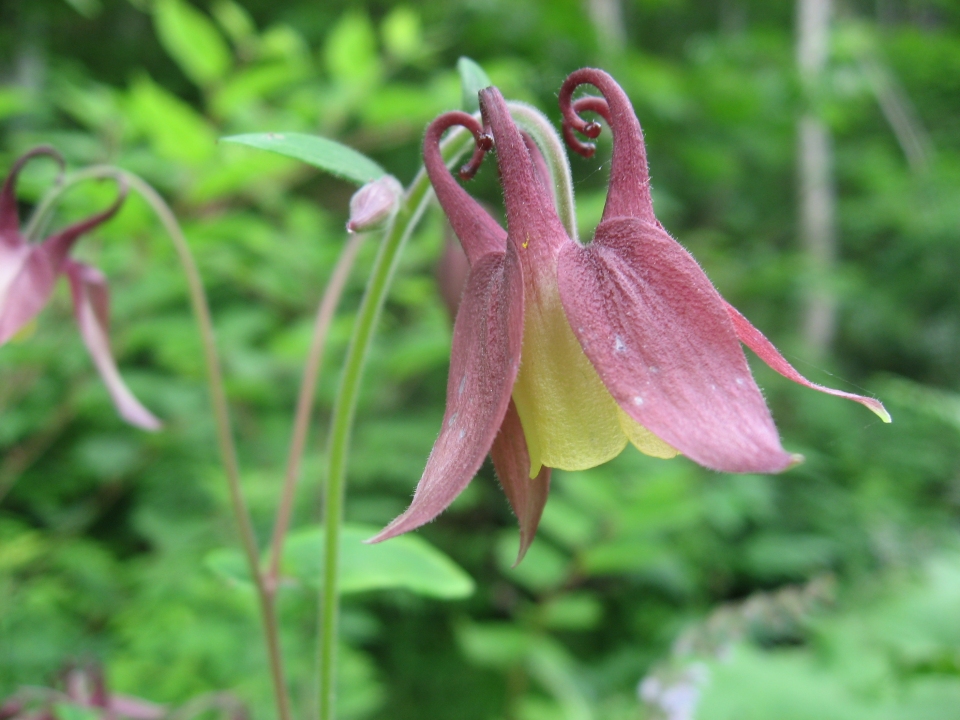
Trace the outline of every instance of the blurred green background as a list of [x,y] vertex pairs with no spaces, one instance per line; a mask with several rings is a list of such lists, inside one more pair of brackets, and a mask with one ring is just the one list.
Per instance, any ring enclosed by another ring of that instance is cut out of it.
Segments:
[[[313,312],[345,237],[343,227],[352,187],[287,159],[216,141],[229,134],[285,130],[323,134],[366,152],[406,184],[418,168],[420,134],[432,117],[461,103],[455,60],[465,54],[479,62],[506,96],[535,103],[557,121],[556,92],[567,73],[588,63],[606,68],[625,86],[646,133],[658,217],[695,254],[716,285],[814,381],[881,397],[895,418],[887,427],[862,407],[801,388],[753,363],[788,449],[805,454],[807,462],[782,476],[720,475],[683,460],[654,461],[629,448],[617,461],[585,473],[557,473],[539,536],[524,563],[513,570],[516,524],[488,465],[447,513],[417,533],[457,562],[477,583],[470,598],[446,602],[407,590],[363,592],[345,598],[340,703],[343,720],[515,720],[960,718],[960,6],[952,0],[851,0],[835,7],[825,67],[810,84],[796,70],[796,4],[782,0],[452,0],[443,4],[286,0],[1,0],[0,10],[0,169],[33,144],[54,143],[73,167],[108,161],[143,175],[167,197],[185,227],[211,297],[252,511],[263,543],[268,539]],[[0,350],[0,699],[23,685],[51,685],[67,662],[101,662],[112,689],[176,706],[209,691],[230,691],[259,718],[273,717],[268,676],[252,595],[211,570],[210,553],[236,542],[215,445],[198,342],[173,249],[143,202],[132,197],[117,218],[80,243],[77,254],[107,272],[113,294],[113,341],[125,379],[166,428],[148,435],[119,422],[75,330],[65,283],[34,326]],[[406,507],[442,418],[451,327],[433,275],[445,231],[434,210],[406,249],[369,364],[350,466],[347,513],[350,521],[381,526]],[[829,132],[836,233],[835,260],[812,266],[800,240],[797,122],[805,114]],[[333,331],[296,513],[300,528],[317,522],[327,414],[375,241],[366,244]],[[282,597],[283,635],[298,717],[307,716],[312,679],[315,597],[297,585]],[[610,148],[607,137],[593,160],[572,159],[581,229],[588,234],[602,211]],[[107,203],[115,190],[106,183],[71,191],[55,222],[67,222]],[[816,344],[803,334],[809,296],[830,297],[836,331]],[[22,176],[23,217],[55,176],[52,163],[36,162]],[[496,172],[488,159],[470,191],[498,205]]]

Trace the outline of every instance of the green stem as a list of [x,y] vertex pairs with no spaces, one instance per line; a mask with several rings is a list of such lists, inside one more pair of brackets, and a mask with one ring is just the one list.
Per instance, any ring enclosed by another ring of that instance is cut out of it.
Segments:
[[282,492],[275,522],[267,574],[268,589],[274,592],[279,578],[279,568],[285,538],[289,527],[300,467],[310,423],[316,386],[322,363],[323,353],[329,327],[355,260],[366,234],[351,234],[333,271],[318,308],[296,408],[291,442]]
[[39,226],[59,195],[78,182],[94,179],[113,178],[123,182],[138,192],[155,212],[171,239],[186,276],[189,297],[199,327],[210,388],[219,448],[229,488],[232,506],[250,573],[255,582],[267,644],[268,656],[280,720],[291,720],[290,708],[283,667],[274,599],[272,593],[268,591],[259,567],[259,552],[251,519],[242,490],[236,450],[231,427],[227,400],[209,307],[200,275],[186,239],[172,211],[160,195],[145,181],[130,172],[111,166],[93,166],[70,175],[44,199],[31,221]]
[[[325,535],[324,564],[319,623],[319,719],[335,720],[336,651],[338,640],[339,591],[338,584],[340,533],[343,521],[346,469],[352,428],[366,356],[403,247],[415,228],[428,203],[430,184],[422,169],[411,185],[402,207],[388,228],[373,267],[355,325],[333,411],[328,446],[328,466],[324,502],[324,529]],[[453,130],[443,145],[444,156],[451,164],[472,146],[472,136],[464,130]]]

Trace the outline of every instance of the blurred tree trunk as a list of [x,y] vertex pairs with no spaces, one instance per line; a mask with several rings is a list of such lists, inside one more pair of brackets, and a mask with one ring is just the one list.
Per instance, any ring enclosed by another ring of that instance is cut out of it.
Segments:
[[591,21],[597,34],[600,45],[601,54],[612,53],[617,54],[625,50],[627,39],[621,0],[586,0],[587,8]]
[[797,60],[806,98],[806,105],[798,127],[799,217],[800,238],[805,260],[807,281],[805,287],[803,332],[806,345],[815,356],[820,357],[828,351],[833,339],[836,322],[836,297],[829,283],[836,260],[835,194],[833,180],[833,155],[829,130],[816,113],[816,100],[827,59],[832,0],[797,0]]

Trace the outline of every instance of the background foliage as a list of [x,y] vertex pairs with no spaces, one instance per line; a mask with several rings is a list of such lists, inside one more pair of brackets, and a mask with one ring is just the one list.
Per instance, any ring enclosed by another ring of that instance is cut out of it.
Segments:
[[[828,73],[815,105],[834,135],[841,259],[829,279],[807,277],[796,239],[796,123],[803,105],[793,54],[794,4],[753,0],[634,0],[623,3],[624,25],[606,28],[575,0],[458,0],[444,3],[230,0],[3,0],[0,11],[0,168],[35,143],[53,142],[73,166],[108,161],[142,174],[166,195],[183,223],[210,291],[254,518],[266,543],[314,308],[341,246],[350,186],[289,160],[216,141],[223,135],[278,130],[318,133],[355,146],[406,183],[418,168],[419,139],[430,118],[461,103],[456,58],[473,56],[508,97],[532,101],[557,119],[555,91],[569,70],[599,63],[623,83],[645,128],[660,220],[696,255],[720,290],[815,380],[881,396],[896,420],[886,427],[860,407],[805,390],[755,367],[788,448],[805,454],[808,462],[780,477],[718,475],[682,459],[658,462],[628,450],[614,463],[585,473],[557,473],[540,535],[524,563],[515,569],[516,525],[488,466],[448,513],[417,533],[453,558],[477,583],[470,598],[446,602],[405,590],[362,592],[346,598],[340,703],[343,718],[571,720],[633,718],[960,718],[960,291],[960,7],[948,0],[885,0],[842,3],[835,19]],[[67,661],[102,661],[112,689],[178,705],[201,693],[229,689],[261,717],[270,717],[269,683],[251,594],[211,571],[210,553],[236,542],[215,450],[197,338],[172,250],[144,204],[132,197],[117,218],[80,244],[80,254],[106,271],[113,291],[113,340],[125,378],[167,425],[157,434],[140,433],[118,421],[73,326],[65,287],[32,328],[0,351],[0,698],[24,684],[51,684]],[[404,509],[441,419],[451,327],[433,278],[444,228],[434,212],[406,250],[370,363],[355,436],[347,509],[350,522],[381,525]],[[300,527],[317,521],[326,414],[373,248],[368,241],[334,329],[296,517]],[[314,597],[294,586],[283,599],[284,642],[300,716],[306,714],[313,657]],[[801,295],[811,282],[827,282],[840,298],[839,331],[830,356],[812,359],[799,338]],[[592,161],[573,160],[581,230],[589,234],[602,209],[609,145]],[[917,133],[922,162],[906,154],[880,100],[890,87]],[[72,191],[57,224],[108,203],[113,189],[106,184]],[[53,167],[37,162],[22,177],[23,216],[53,178]],[[497,205],[496,177],[489,160],[470,190]]]

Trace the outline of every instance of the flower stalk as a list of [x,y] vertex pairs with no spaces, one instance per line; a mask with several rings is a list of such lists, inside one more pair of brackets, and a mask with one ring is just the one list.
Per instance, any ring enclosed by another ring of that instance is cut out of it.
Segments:
[[[318,713],[320,720],[335,720],[336,651],[338,643],[339,589],[338,583],[340,536],[343,520],[346,472],[350,441],[365,361],[402,250],[422,216],[429,200],[430,182],[422,170],[414,179],[396,215],[385,231],[384,238],[372,269],[354,327],[332,416],[328,447],[328,459],[324,498],[324,566],[321,590],[318,654],[319,676]],[[452,163],[472,146],[472,137],[466,132],[454,131],[443,144],[443,154],[448,163]]]
[[87,168],[69,175],[42,200],[28,226],[28,231],[40,227],[60,196],[73,185],[89,180],[110,178],[121,182],[141,195],[157,216],[172,241],[186,278],[189,297],[201,337],[214,415],[218,445],[228,484],[232,507],[249,571],[256,587],[279,720],[292,720],[279,639],[279,630],[273,593],[268,590],[259,566],[259,551],[249,511],[242,490],[239,467],[221,368],[209,306],[200,275],[186,239],[173,212],[156,190],[140,177],[117,167],[100,165]]

